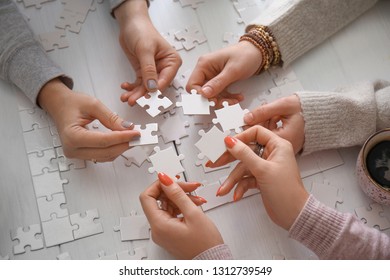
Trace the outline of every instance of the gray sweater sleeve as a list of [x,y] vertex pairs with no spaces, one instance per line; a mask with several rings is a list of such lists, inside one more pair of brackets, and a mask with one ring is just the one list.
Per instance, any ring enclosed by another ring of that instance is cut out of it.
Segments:
[[[288,65],[297,58],[335,33],[351,22],[371,7],[378,1],[374,0],[295,0],[285,0],[283,1],[275,1],[275,9],[272,5],[264,14],[255,19],[253,23],[269,26],[274,35],[279,47],[284,65]],[[249,25],[247,29],[254,25]]]
[[376,131],[390,126],[390,83],[383,80],[378,80],[373,82],[365,82],[350,86],[342,87],[330,92],[310,92],[308,91],[296,92],[300,99],[302,111],[305,123],[305,143],[303,149],[303,154],[308,154],[315,151],[329,149],[362,145],[367,138]]
[[41,89],[46,83],[54,78],[59,77],[68,87],[72,88],[73,84],[72,80],[64,74],[62,70],[49,59],[39,42],[35,40],[32,32],[28,25],[25,21],[21,13],[19,13],[15,4],[9,0],[0,0],[0,77],[5,80],[10,82],[15,85],[24,92],[31,101],[35,104],[39,93]]

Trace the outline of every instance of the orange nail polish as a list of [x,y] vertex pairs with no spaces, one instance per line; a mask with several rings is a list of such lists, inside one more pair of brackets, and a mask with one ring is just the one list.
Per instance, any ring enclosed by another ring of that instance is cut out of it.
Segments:
[[169,186],[173,184],[173,180],[166,174],[161,172],[159,174],[158,172],[158,177],[161,183],[166,186]]
[[229,148],[233,148],[236,143],[237,143],[237,139],[234,138],[230,136],[228,136],[224,138],[224,141],[227,147]]
[[208,160],[205,164],[206,167],[209,167],[214,163],[210,160]]
[[197,196],[198,199],[203,203],[207,203],[207,200],[204,198],[200,196]]
[[220,186],[217,191],[216,194],[216,196],[219,196],[221,190],[223,186]]

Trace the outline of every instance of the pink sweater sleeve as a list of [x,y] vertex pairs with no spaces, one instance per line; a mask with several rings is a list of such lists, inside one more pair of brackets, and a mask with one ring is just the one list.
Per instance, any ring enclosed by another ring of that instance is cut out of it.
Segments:
[[226,244],[222,244],[217,246],[216,246],[209,249],[203,252],[194,258],[194,260],[229,260],[233,259],[231,252],[229,248]]
[[310,196],[305,206],[291,228],[289,232],[290,237],[298,241],[314,252],[320,259],[390,259],[390,237],[376,229],[367,227],[352,214],[344,213],[339,212],[322,204],[312,196]]

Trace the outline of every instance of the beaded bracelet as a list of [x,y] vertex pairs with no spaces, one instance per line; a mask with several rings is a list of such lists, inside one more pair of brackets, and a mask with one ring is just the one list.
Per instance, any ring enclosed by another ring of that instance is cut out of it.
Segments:
[[270,29],[266,26],[258,25],[254,25],[248,32],[241,36],[239,41],[247,41],[252,43],[255,47],[259,49],[262,55],[263,59],[261,64],[259,68],[255,74],[260,74],[264,70],[268,70],[271,65],[279,65],[281,62],[281,55],[278,46]]

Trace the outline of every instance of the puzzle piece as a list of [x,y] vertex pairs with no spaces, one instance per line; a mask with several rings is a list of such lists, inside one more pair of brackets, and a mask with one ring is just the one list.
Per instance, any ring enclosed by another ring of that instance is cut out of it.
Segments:
[[219,123],[224,131],[229,131],[230,129],[234,129],[236,133],[240,133],[242,131],[241,127],[245,125],[245,123],[243,119],[245,114],[249,112],[249,110],[247,109],[243,110],[240,105],[239,103],[229,106],[228,102],[226,100],[223,104],[224,108],[215,111],[217,118],[213,119],[213,123],[215,124]]
[[69,47],[69,44],[66,38],[66,35],[65,30],[55,30],[55,31],[39,34],[38,38],[42,45],[46,52],[47,51],[51,51],[55,49],[56,46],[59,49],[65,48]]
[[176,2],[180,2],[181,6],[183,7],[190,6],[194,9],[196,9],[197,8],[199,4],[204,3],[204,0],[173,0]]
[[135,248],[133,254],[132,252],[128,250],[120,252],[119,251],[116,255],[118,260],[139,260],[146,259],[147,257],[147,248],[145,247],[141,247],[139,248]]
[[38,128],[44,128],[49,126],[49,125],[46,112],[45,112],[37,107],[35,107],[31,110],[24,110],[19,112],[22,127],[22,131],[24,132],[31,131]]
[[170,30],[166,33],[161,33],[161,34],[166,41],[177,51],[182,50],[184,47],[181,41],[176,39],[175,35],[175,31],[174,30]]
[[174,141],[178,146],[181,142],[181,138],[188,136],[188,131],[187,133],[186,127],[189,127],[189,123],[181,119],[180,115],[175,115],[171,116],[167,116],[166,118],[162,118],[159,120],[160,124],[160,134],[166,144],[167,143]]
[[200,196],[206,199],[208,203],[206,203],[201,206],[204,212],[228,203],[232,202],[233,200],[233,192],[231,192],[224,196],[216,196],[217,191],[221,185],[220,185],[219,181],[214,183],[205,185],[196,189],[196,195]]
[[42,6],[42,4],[47,2],[54,1],[52,0],[17,0],[17,2],[23,2],[25,8],[32,7],[30,6],[34,6],[38,9],[40,9]]
[[181,106],[185,115],[209,115],[210,113],[210,106],[215,106],[215,102],[209,100],[201,95],[197,93],[197,91],[193,89],[190,94],[184,93],[186,94],[181,94],[182,101],[180,102],[176,102],[176,106]]
[[72,241],[74,240],[73,231],[73,227],[69,220],[69,216],[59,218],[54,218],[48,221],[42,223],[42,228],[44,236],[46,247],[50,247]]
[[5,255],[5,256],[0,255],[0,260],[9,260],[10,259],[9,255]]
[[49,127],[45,127],[29,131],[23,133],[24,141],[27,153],[38,153],[40,156],[44,150],[46,150],[54,148],[52,135],[51,135]]
[[184,47],[187,51],[192,49],[196,46],[195,43],[196,41],[199,45],[207,41],[207,39],[198,27],[194,26],[190,26],[182,30],[175,33],[175,37],[180,40],[183,40],[183,45]]
[[95,220],[100,218],[99,217],[98,210],[96,209],[90,209],[92,210],[87,210],[85,215],[81,215],[81,213],[78,213],[70,215],[70,221],[73,226],[77,225],[77,229],[74,229],[73,232],[74,239],[79,239],[84,237],[93,235],[98,234],[103,232],[103,228],[101,223],[96,223]]
[[159,147],[154,147],[155,154],[151,155],[149,158],[153,166],[148,169],[149,173],[158,172],[162,172],[166,174],[175,180],[176,179],[176,175],[184,171],[184,169],[180,161],[184,159],[184,154],[177,155],[175,150],[171,147],[161,151]]
[[147,113],[153,117],[157,116],[161,112],[160,107],[167,109],[170,105],[171,107],[172,103],[167,97],[163,96],[161,92],[158,89],[156,92],[152,92],[147,94],[151,97],[147,98],[144,96],[136,100],[137,104],[138,104],[142,107],[148,106],[148,109],[146,109]]
[[369,227],[373,227],[377,226],[381,230],[385,230],[390,228],[390,224],[389,220],[385,217],[380,214],[384,214],[384,210],[383,207],[379,204],[375,203],[369,205],[369,209],[368,210],[365,206],[361,207],[355,209],[356,216],[361,220]]
[[296,82],[298,81],[298,79],[295,73],[292,69],[291,67],[281,68],[283,67],[276,67],[271,69],[267,71],[269,72],[276,86],[281,86],[285,84]]
[[185,71],[176,76],[173,81],[172,85],[176,90],[180,89],[180,88],[184,90],[186,87],[186,85],[191,74],[192,70],[190,69],[189,69]]
[[297,156],[297,162],[300,170],[301,178],[304,178],[330,169],[344,164],[343,160],[337,150],[325,150],[327,151],[322,151],[303,156]]
[[239,34],[235,34],[231,32],[225,32],[223,36],[223,42],[227,42],[226,43],[227,46],[232,45],[238,42],[240,37],[240,35]]
[[136,125],[134,126],[134,130],[139,131],[141,134],[140,138],[132,140],[129,142],[129,146],[137,146],[142,145],[157,144],[158,142],[158,136],[156,133],[158,130],[158,124],[156,123],[149,123],[151,124],[146,124],[145,127],[140,125]]
[[58,165],[55,161],[56,157],[54,149],[48,149],[50,150],[46,150],[42,151],[42,156],[38,155],[38,153],[32,153],[28,154],[28,156],[30,167],[30,171],[32,176],[35,176],[44,174],[44,170],[46,170],[49,172],[59,171]]
[[64,193],[56,193],[58,194],[53,194],[51,200],[49,200],[45,197],[41,197],[37,198],[37,201],[40,218],[42,222],[51,220],[54,216],[57,218],[65,217],[69,215],[68,209],[60,207],[66,203],[66,199]]
[[226,146],[224,142],[224,138],[230,133],[228,132],[223,132],[219,130],[216,126],[213,126],[207,133],[203,130],[199,130],[199,134],[202,138],[194,144],[201,152],[198,156],[199,159],[206,157],[213,162],[215,162],[226,150]]
[[22,227],[18,227],[16,231],[11,231],[11,239],[13,240],[17,240],[20,242],[12,248],[15,255],[18,254],[25,253],[25,247],[29,246],[31,251],[42,249],[44,247],[42,238],[41,233],[41,228],[39,224],[34,224],[29,226],[25,229]]
[[70,260],[72,259],[69,253],[67,252],[65,252],[60,254],[55,258],[58,260]]
[[336,209],[336,203],[341,203],[343,202],[343,198],[341,196],[341,189],[337,187],[332,185],[331,186],[329,182],[322,183],[314,182],[312,184],[311,194],[312,194],[320,201],[329,207]]
[[228,164],[215,168],[210,168],[205,166],[205,165],[208,160],[208,158],[204,157],[204,159],[197,161],[196,161],[195,165],[198,166],[202,166],[204,173],[208,173],[223,169],[230,168],[230,164]]
[[78,159],[76,158],[71,158],[73,159],[68,158],[64,155],[63,148],[61,147],[56,147],[55,150],[57,157],[56,161],[57,161],[59,169],[62,172],[69,171],[71,166],[72,166],[73,169],[82,169],[86,168],[86,164],[85,160]]
[[133,211],[130,216],[124,217],[120,217],[120,225],[114,227],[114,231],[120,231],[122,241],[137,240],[148,239],[150,238],[149,229],[151,228],[145,215],[137,215]]
[[125,165],[129,167],[133,164],[134,164],[139,167],[147,160],[148,160],[149,155],[153,152],[153,146],[147,145],[143,146],[137,146],[130,149],[124,152],[122,155],[125,160]]
[[69,26],[69,31],[76,33],[80,32],[82,24],[85,20],[89,11],[93,11],[95,8],[93,4],[93,0],[85,0],[81,1],[77,0],[64,0],[62,1],[65,5],[65,6],[61,14],[59,19],[56,24],[56,28],[57,27],[61,29],[65,29]]
[[117,255],[115,254],[107,255],[105,251],[100,251],[98,254],[99,257],[97,258],[100,260],[117,260]]

